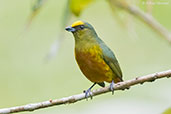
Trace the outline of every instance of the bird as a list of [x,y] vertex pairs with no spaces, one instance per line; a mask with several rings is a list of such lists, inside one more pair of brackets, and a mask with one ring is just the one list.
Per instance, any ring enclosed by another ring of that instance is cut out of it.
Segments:
[[113,95],[114,91],[114,84],[123,81],[122,76],[122,72],[119,63],[111,49],[100,39],[92,25],[87,22],[78,20],[80,21],[78,21],[74,22],[71,26],[66,27],[65,30],[72,33],[74,37],[75,41],[75,58],[79,67],[84,75],[86,76],[86,78],[92,82],[93,82],[93,85],[85,91],[84,90],[85,96],[87,99],[89,95],[92,99],[91,93],[91,89],[97,84],[102,87],[105,87],[105,82],[111,83],[109,87],[112,92]]

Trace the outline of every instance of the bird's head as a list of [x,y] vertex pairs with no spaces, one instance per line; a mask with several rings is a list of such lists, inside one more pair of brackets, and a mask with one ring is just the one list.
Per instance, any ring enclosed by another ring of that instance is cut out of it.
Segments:
[[89,23],[82,21],[78,21],[74,22],[71,26],[65,28],[65,30],[66,30],[73,33],[74,36],[76,40],[79,39],[83,40],[84,39],[90,39],[96,37],[97,35],[94,29]]

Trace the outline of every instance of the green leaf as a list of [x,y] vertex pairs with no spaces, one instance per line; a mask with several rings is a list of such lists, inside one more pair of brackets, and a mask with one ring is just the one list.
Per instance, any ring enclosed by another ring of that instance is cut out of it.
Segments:
[[171,108],[169,108],[165,110],[162,114],[171,114]]
[[94,0],[69,0],[70,2],[69,1],[70,6],[69,6],[71,11],[75,16],[79,16],[82,11]]

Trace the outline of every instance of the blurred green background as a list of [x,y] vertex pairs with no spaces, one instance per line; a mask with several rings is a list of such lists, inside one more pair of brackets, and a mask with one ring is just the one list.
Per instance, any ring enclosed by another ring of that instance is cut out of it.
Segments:
[[[51,99],[60,98],[80,93],[89,87],[92,83],[84,77],[78,67],[74,58],[74,40],[72,34],[64,31],[63,42],[59,42],[61,46],[56,57],[48,61],[45,60],[51,44],[56,40],[60,33],[61,21],[67,1],[65,0],[50,0],[47,2],[33,21],[29,29],[20,37],[29,15],[31,11],[31,0],[0,0],[0,108],[3,108],[39,102]],[[165,40],[145,24],[138,20],[132,17],[126,16],[125,21],[130,26],[124,27],[120,25],[113,15],[108,3],[104,0],[100,0],[92,3],[83,12],[79,18],[73,18],[69,21],[69,25],[73,22],[79,19],[84,20],[92,24],[95,28],[98,34],[115,53],[117,57],[124,75],[124,80],[135,78],[135,77],[157,72],[167,70],[171,68],[171,45]],[[151,83],[147,83],[133,87],[129,90],[123,91],[118,91],[113,95],[109,93],[95,97],[91,100],[87,101],[85,100],[74,104],[58,106],[39,110],[32,112],[21,112],[24,114],[28,113],[39,114],[56,114],[60,113],[65,114],[97,114],[105,114],[103,113],[112,114],[114,113],[119,114],[159,114],[171,106],[171,79],[162,79]],[[171,31],[171,3],[164,5],[154,5],[152,14],[161,24]],[[145,11],[145,6],[140,1],[139,6]],[[97,85],[94,89],[99,88]]]

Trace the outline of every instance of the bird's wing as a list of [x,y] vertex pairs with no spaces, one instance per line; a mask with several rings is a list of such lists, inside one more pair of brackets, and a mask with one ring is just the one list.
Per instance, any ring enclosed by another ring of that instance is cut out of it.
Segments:
[[122,80],[122,73],[118,62],[113,52],[107,47],[103,41],[100,41],[100,46],[102,49],[103,55],[102,56],[104,60],[106,63],[106,64],[110,65],[109,66],[112,70],[116,77],[117,76],[120,80],[121,82]]

